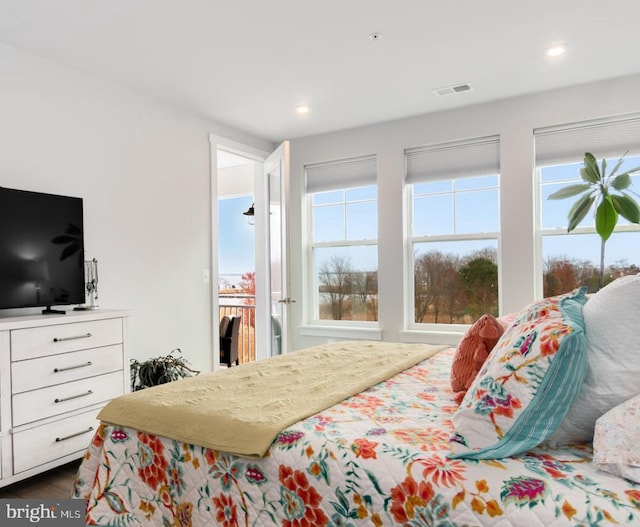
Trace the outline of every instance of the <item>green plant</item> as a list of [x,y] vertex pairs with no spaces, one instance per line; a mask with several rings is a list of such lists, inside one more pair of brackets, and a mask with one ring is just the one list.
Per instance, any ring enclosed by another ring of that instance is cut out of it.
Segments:
[[620,158],[608,175],[606,159],[602,159],[600,167],[594,155],[586,151],[584,157],[584,166],[579,170],[583,183],[569,185],[551,194],[548,199],[564,199],[580,195],[569,211],[568,216],[569,222],[567,232],[573,231],[586,216],[591,209],[595,208],[595,228],[601,239],[599,289],[603,287],[604,273],[604,262],[605,244],[615,229],[620,214],[631,223],[640,224],[640,206],[627,192],[637,193],[628,190],[632,182],[630,175],[640,170],[639,166],[623,173],[617,174],[628,152]]
[[175,357],[173,353],[181,354],[181,350],[177,348],[166,355],[154,358],[141,362],[131,358],[130,372],[131,384],[131,390],[135,391],[199,374],[200,372],[189,367],[189,362],[182,357]]

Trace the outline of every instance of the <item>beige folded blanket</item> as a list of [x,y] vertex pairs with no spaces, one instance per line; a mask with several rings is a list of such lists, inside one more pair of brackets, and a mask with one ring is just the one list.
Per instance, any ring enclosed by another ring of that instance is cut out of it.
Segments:
[[113,400],[99,413],[98,418],[103,422],[132,428],[188,443],[249,457],[262,457],[278,434],[287,427],[367,389],[420,362],[446,347],[421,344],[408,344],[366,341],[351,341],[313,347],[222,371],[181,380],[125,395]]

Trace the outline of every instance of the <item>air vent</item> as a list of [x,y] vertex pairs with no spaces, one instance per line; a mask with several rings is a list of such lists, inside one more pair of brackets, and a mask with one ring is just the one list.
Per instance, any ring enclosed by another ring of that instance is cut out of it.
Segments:
[[468,83],[463,83],[461,84],[444,87],[434,90],[437,95],[442,96],[448,95],[465,92],[472,90],[472,86]]

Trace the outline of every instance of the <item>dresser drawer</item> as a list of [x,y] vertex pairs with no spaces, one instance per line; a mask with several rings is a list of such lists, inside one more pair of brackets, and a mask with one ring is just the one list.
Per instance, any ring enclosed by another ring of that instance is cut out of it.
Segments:
[[123,393],[123,372],[119,371],[103,375],[79,380],[13,395],[12,399],[13,419],[13,426],[17,426],[85,407],[94,404],[105,402]]
[[98,410],[93,410],[44,425],[18,432],[13,435],[13,453],[14,473],[19,473],[37,466],[77,452],[79,458],[88,446],[91,438],[99,423],[95,418]]
[[12,390],[14,394],[45,387],[69,382],[88,377],[92,377],[123,369],[123,351],[121,343],[116,345],[66,353],[16,362],[11,364],[12,378]]
[[70,323],[32,328],[19,329],[11,331],[11,361],[17,361],[68,352],[122,343],[123,339],[122,330],[122,319],[114,318],[94,321]]

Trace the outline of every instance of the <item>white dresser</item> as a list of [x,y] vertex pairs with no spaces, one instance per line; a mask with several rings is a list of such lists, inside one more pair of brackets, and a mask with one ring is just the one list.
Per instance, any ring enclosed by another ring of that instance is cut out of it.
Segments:
[[95,417],[100,409],[111,399],[130,390],[129,363],[126,345],[127,321],[129,315],[127,311],[101,309],[94,311],[69,311],[64,315],[34,315],[0,318],[0,487],[31,476],[82,456],[98,424]]

